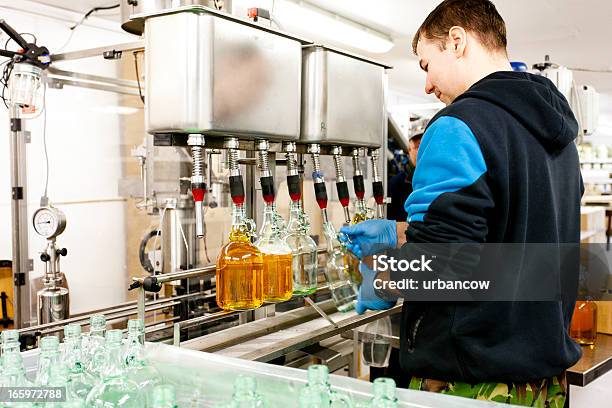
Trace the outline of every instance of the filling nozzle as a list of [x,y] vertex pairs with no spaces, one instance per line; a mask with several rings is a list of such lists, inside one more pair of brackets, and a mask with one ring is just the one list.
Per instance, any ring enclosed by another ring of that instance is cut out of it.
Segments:
[[352,161],[354,173],[353,178],[355,193],[358,200],[362,201],[364,200],[365,190],[364,180],[359,158],[359,148],[354,148],[352,151]]
[[204,171],[204,147],[205,143],[204,136],[200,134],[190,134],[187,143],[191,148],[192,152],[192,158],[193,166],[191,180],[191,188],[194,201],[196,236],[202,239],[205,235],[205,230],[203,212],[203,202],[206,191],[206,187]]
[[285,153],[287,165],[287,183],[289,195],[291,200],[295,202],[301,200],[301,186],[299,173],[297,164],[296,151],[297,151],[295,142],[288,142],[283,145]]
[[380,178],[378,166],[379,156],[380,149],[371,149],[370,152],[372,166],[373,172],[373,180],[372,184],[373,190],[373,194],[376,204],[376,218],[383,218],[384,214],[384,190],[383,183]]
[[327,213],[327,203],[328,199],[324,180],[324,176],[321,170],[320,159],[320,144],[309,144],[307,151],[311,155],[313,162],[313,171],[312,176],[314,184],[315,196],[317,202],[322,212],[324,222],[327,222],[328,218]]
[[275,199],[275,194],[273,177],[270,169],[268,152],[269,150],[269,144],[267,140],[258,140],[256,143],[256,148],[258,152],[257,159],[257,166],[260,172],[260,182],[262,190],[262,194],[264,201],[268,204],[273,204]]
[[351,220],[349,210],[349,206],[350,200],[347,181],[344,175],[344,165],[342,155],[342,148],[339,146],[333,146],[331,151],[333,156],[336,174],[336,184],[339,200],[343,208],[345,220],[346,223],[349,224]]

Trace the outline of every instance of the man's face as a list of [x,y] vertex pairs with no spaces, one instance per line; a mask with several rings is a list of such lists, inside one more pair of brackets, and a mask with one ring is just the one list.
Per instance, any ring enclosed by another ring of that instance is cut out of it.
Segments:
[[426,79],[425,92],[428,94],[435,94],[438,99],[448,106],[452,101],[466,90],[465,83],[461,78],[462,67],[452,45],[448,42],[445,49],[441,50],[439,43],[426,38],[421,38],[418,43],[417,48],[417,54],[420,60],[419,62],[420,66],[427,74]]
[[408,154],[412,165],[416,167],[416,166],[418,151],[420,144],[422,136],[417,136],[410,139],[408,146]]

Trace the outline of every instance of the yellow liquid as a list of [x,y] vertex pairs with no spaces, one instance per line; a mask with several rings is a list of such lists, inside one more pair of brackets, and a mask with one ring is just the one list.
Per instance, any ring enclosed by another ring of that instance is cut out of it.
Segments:
[[263,304],[263,257],[260,251],[250,243],[248,238],[240,232],[232,231],[229,243],[222,248],[216,263],[216,299],[219,307],[226,310],[246,310],[258,308]]
[[267,302],[282,302],[290,299],[292,295],[293,289],[292,258],[292,254],[267,254],[263,253],[263,274],[264,300]]

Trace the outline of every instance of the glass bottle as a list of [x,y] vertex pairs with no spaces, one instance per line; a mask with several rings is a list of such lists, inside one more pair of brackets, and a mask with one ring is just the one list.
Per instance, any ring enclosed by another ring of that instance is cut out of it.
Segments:
[[62,360],[68,369],[69,383],[68,387],[73,394],[84,401],[88,394],[98,381],[96,377],[86,370],[83,360],[82,339],[81,326],[77,324],[70,324],[64,327],[64,354]]
[[153,408],[178,408],[176,397],[176,393],[175,389],[172,385],[168,384],[164,384],[162,385],[156,385],[153,389],[150,407]]
[[356,224],[363,221],[374,218],[374,213],[371,209],[367,207],[363,199],[355,199],[355,212],[351,221],[351,224]]
[[[18,352],[9,352],[3,355],[4,363],[4,367],[3,374],[0,378],[0,387],[32,387],[33,385],[28,379],[26,375],[21,354]],[[1,403],[0,406],[5,407],[20,407],[18,408],[33,407],[32,403]]]
[[570,328],[570,336],[580,344],[583,345],[592,345],[595,343],[597,332],[597,306],[595,302],[591,300],[585,300],[581,301],[576,301]]
[[101,373],[103,380],[95,386],[89,394],[86,401],[86,406],[94,408],[112,408],[116,407],[129,408],[141,408],[146,406],[145,401],[136,383],[127,377],[122,354],[122,343],[123,335],[121,330],[109,330],[106,334],[105,352],[106,356]]
[[263,256],[259,249],[251,243],[247,225],[242,216],[244,206],[232,204],[232,227],[229,238],[229,242],[222,248],[217,259],[216,268],[216,296],[218,307],[227,310],[246,310],[258,308],[263,304]]
[[354,406],[351,399],[348,395],[331,390],[329,382],[329,371],[327,366],[323,365],[311,365],[308,369],[307,375],[308,383],[300,391],[300,395],[299,399],[301,408],[346,407],[350,408]]
[[252,377],[239,375],[235,381],[234,386],[234,391],[231,403],[227,405],[227,408],[264,408],[265,406],[263,399],[257,392],[256,387],[256,380]]
[[4,365],[4,355],[15,351],[19,352],[20,350],[19,331],[12,329],[2,330],[1,335],[2,345],[0,349],[0,374],[1,376]]
[[154,387],[161,383],[159,372],[152,366],[148,364],[145,358],[144,339],[144,322],[139,319],[132,319],[128,321],[128,327],[127,342],[125,348],[124,360],[127,372],[127,378],[135,382],[140,389],[146,400],[147,406],[151,403],[152,392]]
[[288,226],[288,232],[285,239],[292,251],[293,293],[296,295],[308,295],[315,292],[317,287],[317,245],[308,233],[309,229],[308,220],[303,212],[300,200],[292,200],[290,204],[290,214]]
[[281,237],[282,229],[278,224],[275,206],[273,202],[266,202],[263,214],[263,221],[258,239],[255,244],[263,255],[263,291],[264,301],[271,302],[282,302],[290,299],[293,291],[292,257],[292,251],[288,244]]
[[48,387],[60,387],[65,389],[65,401],[59,402],[47,402],[42,405],[45,408],[85,408],[85,398],[79,396],[74,393],[74,389],[70,386],[72,382],[71,377],[71,369],[66,365],[62,364],[58,364],[51,367],[50,372],[51,375]]
[[36,376],[35,383],[36,386],[48,386],[51,378],[51,369],[52,367],[60,364],[59,337],[55,336],[45,336],[40,341],[40,351]]
[[366,325],[363,332],[363,339],[361,344],[362,348],[362,355],[366,365],[374,367],[388,367],[390,355],[392,349],[390,338],[392,335],[392,326],[389,316],[376,320]]
[[359,404],[357,408],[398,408],[398,400],[396,396],[396,385],[394,380],[389,378],[379,377],[373,383],[373,397],[368,404]]
[[[357,286],[351,276],[351,272],[353,265],[349,257],[353,257],[337,238],[336,232],[331,223],[327,222],[323,225],[327,243],[327,262],[325,274],[333,300],[338,310],[342,312],[346,312],[353,309],[357,298]],[[357,275],[360,272],[356,271]]]
[[100,376],[100,371],[103,365],[104,357],[105,334],[106,330],[106,318],[102,315],[94,315],[90,317],[90,329],[88,335],[84,338],[83,355],[83,361],[86,366],[87,371],[98,377]]

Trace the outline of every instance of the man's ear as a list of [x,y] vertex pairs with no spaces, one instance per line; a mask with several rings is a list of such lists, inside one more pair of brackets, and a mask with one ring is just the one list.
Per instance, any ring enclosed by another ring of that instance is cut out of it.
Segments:
[[457,58],[461,58],[464,55],[467,43],[467,34],[463,27],[457,26],[452,26],[449,31],[449,39],[451,50]]

